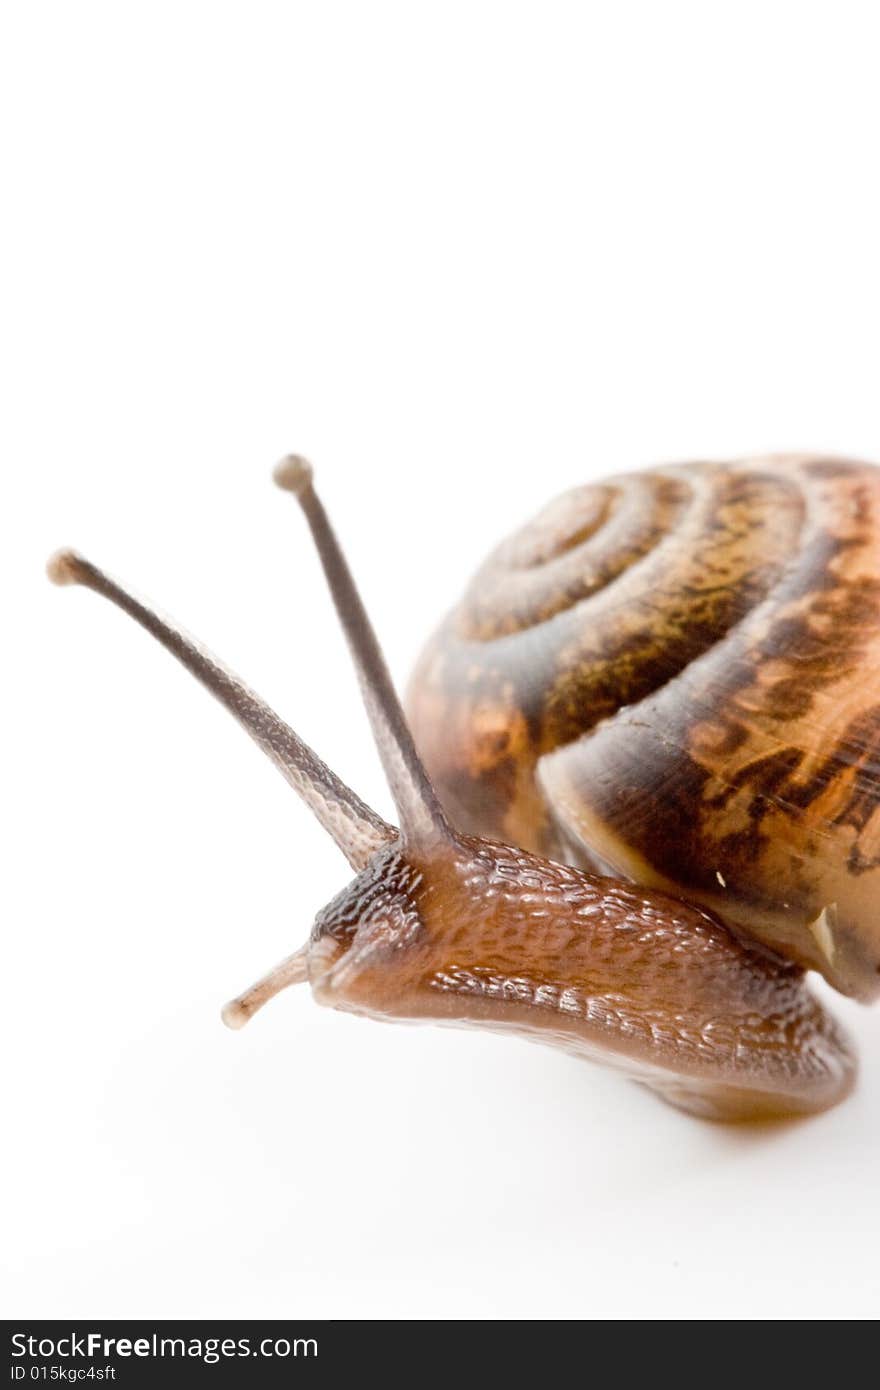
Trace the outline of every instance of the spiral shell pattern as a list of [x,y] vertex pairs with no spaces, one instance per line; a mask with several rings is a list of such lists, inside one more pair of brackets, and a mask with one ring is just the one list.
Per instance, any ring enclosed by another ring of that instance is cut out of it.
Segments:
[[880,468],[852,461],[798,455],[672,466],[617,477],[567,493],[492,553],[420,659],[407,701],[415,737],[444,803],[460,828],[663,889],[708,907],[732,927],[806,966],[817,968],[845,992],[869,998],[880,990]]

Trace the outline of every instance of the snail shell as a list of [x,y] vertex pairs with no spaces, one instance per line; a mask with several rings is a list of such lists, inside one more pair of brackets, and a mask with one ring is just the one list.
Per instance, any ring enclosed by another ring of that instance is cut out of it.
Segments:
[[734,929],[823,974],[840,990],[867,999],[880,992],[880,468],[858,462],[805,455],[658,468],[575,489],[559,498],[491,555],[419,660],[409,695],[410,723],[430,774],[453,818],[463,829],[672,893],[712,910]]

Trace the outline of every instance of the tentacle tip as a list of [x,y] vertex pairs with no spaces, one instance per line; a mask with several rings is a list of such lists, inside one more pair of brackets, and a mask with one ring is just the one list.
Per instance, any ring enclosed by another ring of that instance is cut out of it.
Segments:
[[234,999],[225,1004],[221,1011],[221,1019],[226,1026],[233,1030],[240,1030],[249,1020],[252,1012],[245,1008],[240,999]]
[[81,579],[82,557],[70,549],[65,549],[55,552],[49,559],[46,567],[47,575],[51,582],[60,586],[78,583]]
[[297,455],[288,455],[277,464],[273,473],[273,478],[277,486],[298,496],[302,495],[311,487],[313,476],[313,470],[311,465],[304,457]]

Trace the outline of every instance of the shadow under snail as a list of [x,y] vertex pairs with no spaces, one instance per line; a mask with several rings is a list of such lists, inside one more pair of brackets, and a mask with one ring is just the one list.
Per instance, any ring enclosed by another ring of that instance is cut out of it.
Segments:
[[398,813],[399,830],[374,813],[263,702],[209,653],[83,558],[61,551],[49,564],[55,582],[84,584],[110,599],[144,626],[230,710],[296,789],[348,859],[357,876],[317,917],[308,942],[224,1010],[224,1021],[237,1028],[282,987],[308,980],[318,1002],[376,1018],[480,1026],[517,1033],[620,1068],[685,1110],[713,1119],[738,1120],[817,1112],[846,1097],[855,1079],[855,1059],[845,1034],[807,987],[805,972],[814,968],[843,993],[869,1000],[880,987],[880,467],[801,455],[665,467],[617,477],[567,493],[493,553],[418,662],[404,714],[348,568],[303,459],[286,458],[274,476],[302,505],[352,652],[374,735]]

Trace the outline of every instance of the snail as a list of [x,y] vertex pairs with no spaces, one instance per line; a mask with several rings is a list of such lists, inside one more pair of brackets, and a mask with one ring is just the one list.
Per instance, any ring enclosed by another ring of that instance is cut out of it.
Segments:
[[308,941],[223,1011],[235,1028],[284,987],[308,980],[317,1002],[375,1018],[478,1026],[518,1034],[616,1067],[693,1115],[732,1121],[807,1114],[835,1105],[852,1089],[857,1066],[847,1035],[808,988],[805,972],[816,969],[840,992],[869,1001],[880,987],[880,468],[852,461],[797,455],[653,468],[576,488],[494,551],[417,662],[404,711],[306,461],[291,455],[276,468],[277,484],[296,495],[312,534],[351,653],[400,824],[397,829],[367,807],[263,701],[201,646],[74,551],[50,560],[50,577],[91,587],[139,621],[228,708],[299,793],[349,861],[355,879],[317,915]]

